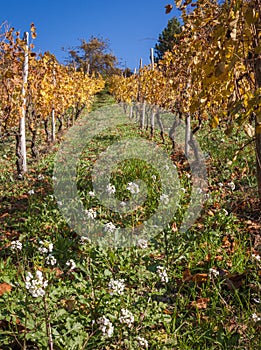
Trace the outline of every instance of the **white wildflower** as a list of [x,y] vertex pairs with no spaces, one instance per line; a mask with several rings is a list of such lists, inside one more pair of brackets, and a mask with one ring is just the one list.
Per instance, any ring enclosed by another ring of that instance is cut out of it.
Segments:
[[134,321],[134,317],[133,315],[129,310],[125,309],[121,309],[121,316],[119,318],[120,323],[125,324],[127,324],[128,327],[131,327],[133,325]]
[[169,202],[169,196],[166,194],[162,194],[160,197],[160,201],[163,202],[164,205],[167,205]]
[[97,322],[100,326],[99,328],[102,332],[104,337],[112,337],[114,329],[113,325],[112,324],[109,319],[104,316],[101,316],[97,321]]
[[21,250],[22,248],[22,243],[18,240],[14,241],[12,241],[11,244],[11,249],[14,250]]
[[38,251],[39,251],[44,254],[51,253],[53,250],[53,243],[51,243],[45,240],[46,241],[39,241],[40,247],[38,247]]
[[66,266],[67,266],[71,269],[69,270],[74,270],[76,267],[76,265],[73,259],[71,259],[66,262]]
[[86,210],[85,212],[88,219],[90,219],[94,220],[96,218],[97,214],[98,213],[94,210],[92,209],[88,209],[90,210]]
[[156,181],[157,178],[156,175],[152,175],[152,180],[155,181]]
[[95,197],[95,192],[93,191],[89,191],[89,196],[91,197]]
[[137,339],[139,346],[144,348],[147,349],[148,347],[148,342],[145,338],[138,336]]
[[116,226],[111,222],[110,222],[106,224],[105,224],[104,228],[105,232],[112,233],[116,230]]
[[48,249],[45,247],[38,247],[38,251],[44,254],[48,253]]
[[111,295],[117,295],[115,294],[121,295],[123,294],[125,286],[124,281],[123,279],[116,280],[112,279],[111,279],[108,285],[108,287],[111,291],[110,292]]
[[252,257],[259,261],[259,263],[261,259],[260,255],[256,254],[252,254]]
[[57,262],[56,258],[52,255],[50,254],[46,257],[46,261],[47,265],[49,265],[54,266]]
[[252,315],[252,319],[255,321],[253,322],[257,322],[261,321],[261,317],[258,317],[256,313],[255,313],[253,314]]
[[82,244],[91,243],[91,239],[90,238],[85,236],[81,236],[80,241]]
[[108,193],[109,194],[113,194],[117,191],[116,190],[115,186],[109,183],[106,188],[106,189]]
[[131,192],[131,194],[136,194],[140,192],[139,186],[135,183],[133,182],[129,182],[127,187],[125,188]]
[[209,276],[214,276],[215,277],[219,276],[219,271],[213,268],[210,268],[209,271]]
[[33,297],[41,297],[45,295],[45,289],[48,285],[48,281],[43,279],[43,275],[41,271],[37,270],[36,273],[35,280],[33,276],[30,272],[27,273],[25,285],[26,288]]
[[35,193],[33,189],[31,190],[29,190],[28,193],[29,195],[33,195]]
[[18,178],[21,179],[23,178],[23,176],[20,172],[20,174],[18,174]]
[[58,177],[52,176],[52,180],[55,181],[58,179],[56,178]]
[[139,239],[137,243],[138,248],[144,249],[148,248],[148,241],[144,239]]
[[222,209],[223,213],[227,216],[229,215],[228,211],[226,209]]
[[168,278],[167,273],[165,268],[161,266],[157,266],[157,274],[158,274],[160,278],[162,283],[166,283],[168,282]]
[[255,303],[260,304],[261,303],[260,299],[253,298],[253,300]]
[[226,185],[231,188],[232,192],[233,191],[235,190],[235,186],[234,182],[230,182]]
[[223,183],[219,182],[218,185],[219,187],[223,187],[224,186]]
[[40,180],[40,181],[44,179],[44,175],[40,174],[38,176],[38,180]]

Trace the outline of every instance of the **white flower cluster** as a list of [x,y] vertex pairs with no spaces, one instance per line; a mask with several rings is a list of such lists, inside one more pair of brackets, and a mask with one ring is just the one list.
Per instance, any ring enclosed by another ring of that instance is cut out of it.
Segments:
[[111,222],[110,222],[106,224],[105,224],[104,228],[105,232],[112,233],[116,230],[116,226]]
[[156,175],[152,175],[152,180],[155,181],[157,180],[157,176]]
[[85,212],[88,219],[90,219],[94,220],[96,218],[97,214],[98,213],[94,210],[92,209],[88,209],[90,210],[86,210]]
[[169,196],[166,194],[162,194],[160,197],[160,201],[165,205],[167,205],[169,202]]
[[12,241],[11,244],[11,249],[14,250],[22,250],[22,243],[18,240],[14,241]]
[[146,349],[148,348],[148,342],[145,338],[138,336],[137,339],[139,346]]
[[97,321],[97,322],[100,326],[99,328],[102,332],[104,337],[112,337],[114,329],[113,325],[112,324],[109,319],[104,316],[101,316]]
[[160,278],[162,283],[167,283],[168,281],[168,276],[165,268],[161,266],[157,266],[157,274],[158,274]]
[[127,187],[125,188],[131,192],[131,194],[136,194],[140,192],[139,186],[135,183],[133,182],[129,182]]
[[71,259],[66,262],[66,266],[68,266],[70,270],[74,270],[76,267],[76,265],[73,259]]
[[81,236],[80,241],[82,244],[90,243],[89,244],[91,243],[91,239],[90,238],[85,236]]
[[211,276],[215,277],[219,276],[219,271],[213,268],[210,268],[209,270],[209,274],[210,278]]
[[40,252],[45,254],[50,253],[53,251],[53,244],[47,241],[41,241],[38,243],[42,246],[38,247],[38,251],[40,251]]
[[95,197],[95,192],[93,191],[89,191],[89,196],[91,197]]
[[253,314],[252,315],[252,319],[255,321],[253,322],[257,322],[261,321],[261,317],[258,317],[256,313],[255,313]]
[[134,321],[134,317],[133,315],[129,310],[125,309],[121,309],[121,316],[119,318],[120,323],[125,324],[127,324],[128,327],[131,327],[133,325]]
[[139,239],[137,242],[137,247],[143,249],[149,248],[148,247],[148,241],[144,239]]
[[43,275],[41,271],[38,270],[37,269],[35,279],[31,272],[29,272],[27,273],[25,286],[26,288],[33,297],[38,298],[36,297],[41,297],[45,295],[45,290],[44,290],[47,286],[48,285],[48,281],[43,279]]
[[112,279],[111,279],[108,285],[108,287],[111,291],[110,292],[111,295],[117,295],[115,294],[121,295],[123,294],[125,286],[124,281],[123,279],[116,280]]
[[252,254],[252,257],[257,260],[260,261],[261,261],[261,259],[260,255],[256,254]]
[[229,186],[231,190],[234,191],[235,190],[235,186],[234,182],[230,182],[227,184],[228,188]]
[[57,262],[56,258],[51,254],[49,254],[46,258],[45,260],[47,264],[47,265],[51,265],[54,266]]
[[225,215],[226,216],[230,215],[229,214],[227,210],[223,208],[222,210]]
[[51,265],[54,266],[57,262],[56,258],[51,254],[53,251],[53,243],[51,243],[45,240],[45,241],[39,241],[40,247],[38,247],[38,251],[39,251],[44,254],[48,254],[45,260],[47,264],[47,265]]
[[116,190],[115,186],[109,183],[106,188],[106,189],[108,193],[109,194],[113,194],[117,191]]

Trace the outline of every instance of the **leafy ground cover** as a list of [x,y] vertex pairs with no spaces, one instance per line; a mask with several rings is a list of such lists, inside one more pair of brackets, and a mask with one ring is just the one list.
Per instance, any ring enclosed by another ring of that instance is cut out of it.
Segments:
[[[152,239],[141,239],[134,248],[112,248],[95,245],[89,240],[80,237],[69,227],[60,213],[53,194],[53,165],[57,144],[38,161],[30,160],[29,171],[23,180],[19,180],[14,171],[15,163],[12,140],[1,145],[1,152],[0,269],[0,349],[199,349],[260,349],[261,311],[260,279],[261,269],[260,212],[256,195],[254,147],[243,133],[239,132],[226,136],[220,128],[212,132],[206,125],[197,136],[207,160],[209,186],[206,201],[199,219],[186,233],[180,233],[179,227],[188,204],[190,195],[190,170],[182,154],[176,153],[171,156],[177,167],[181,184],[183,189],[179,207],[172,221],[166,229]],[[114,229],[118,226],[135,226],[151,215],[157,208],[161,199],[160,175],[141,161],[126,161],[112,174],[110,191],[123,201],[135,193],[137,178],[142,179],[148,186],[149,196],[143,207],[136,208],[132,214],[120,216],[103,207],[92,192],[91,170],[100,153],[110,145],[126,137],[150,138],[148,131],[141,131],[134,125],[123,125],[98,135],[86,147],[80,161],[78,171],[78,191],[86,209],[86,215],[110,223],[109,228]],[[171,144],[166,142],[165,146],[157,135],[154,140],[167,152],[171,153]]]

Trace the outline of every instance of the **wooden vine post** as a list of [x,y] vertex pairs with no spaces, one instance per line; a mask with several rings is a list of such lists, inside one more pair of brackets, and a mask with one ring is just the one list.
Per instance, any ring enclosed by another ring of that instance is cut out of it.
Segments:
[[25,44],[24,49],[24,55],[23,72],[22,95],[22,102],[21,117],[19,121],[19,130],[17,136],[16,154],[17,156],[17,166],[18,174],[23,174],[27,172],[26,146],[25,124],[26,110],[26,88],[28,77],[28,68],[29,40],[29,33],[25,31],[24,36],[24,40]]
[[[151,125],[150,129],[151,133],[151,138],[155,137],[154,136],[155,126],[155,106],[152,106],[151,115],[150,125]],[[152,47],[150,50],[151,69],[154,70],[154,50]]]
[[[258,190],[259,198],[261,204],[261,112],[259,111],[255,117],[255,140],[256,162],[256,171]],[[253,46],[256,51],[260,47],[261,43],[260,37],[261,29],[261,1],[257,0],[255,3],[255,11],[259,14],[258,19],[253,26],[254,31],[253,42]],[[254,69],[256,84],[256,89],[261,88],[261,55],[259,51],[254,55]]]
[[[53,103],[52,110],[52,125],[51,142],[54,143],[55,141],[56,126],[55,123],[55,110],[54,105]],[[53,77],[54,91],[55,89],[56,81],[55,76],[56,72],[55,74],[55,69],[53,69]],[[55,94],[55,91],[54,92]]]

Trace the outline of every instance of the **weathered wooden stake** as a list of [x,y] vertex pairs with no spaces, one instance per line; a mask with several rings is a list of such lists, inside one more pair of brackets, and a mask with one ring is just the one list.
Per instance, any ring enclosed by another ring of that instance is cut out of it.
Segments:
[[26,110],[26,86],[28,78],[28,62],[29,40],[29,33],[25,31],[24,36],[25,47],[24,52],[23,74],[22,95],[22,106],[21,117],[19,121],[19,132],[17,138],[17,158],[18,156],[17,163],[17,169],[19,174],[23,174],[27,172],[26,146],[25,124]]

